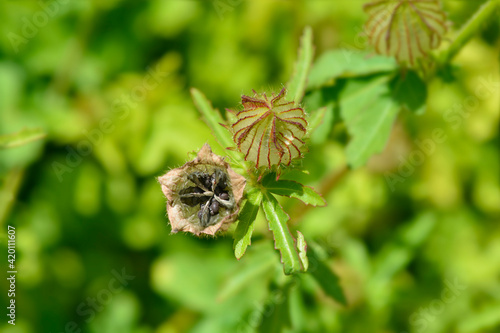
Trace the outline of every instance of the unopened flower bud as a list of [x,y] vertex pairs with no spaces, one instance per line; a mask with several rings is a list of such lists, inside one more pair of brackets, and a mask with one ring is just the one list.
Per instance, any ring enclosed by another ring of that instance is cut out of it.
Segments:
[[235,113],[237,119],[231,126],[234,141],[239,151],[243,153],[245,160],[253,162],[257,168],[264,166],[270,168],[281,164],[289,165],[293,159],[302,157],[302,151],[304,143],[303,139],[307,130],[307,123],[304,110],[293,103],[283,100],[286,92],[284,87],[277,96],[273,95],[269,99],[265,93],[260,95],[255,92],[254,97],[242,96],[243,110],[239,111],[228,110]]
[[380,0],[365,4],[364,9],[369,16],[365,26],[365,32],[368,36],[377,53],[396,57],[397,61],[402,64],[413,67],[422,59],[428,55],[429,51],[438,47],[448,27],[445,13],[437,0]]

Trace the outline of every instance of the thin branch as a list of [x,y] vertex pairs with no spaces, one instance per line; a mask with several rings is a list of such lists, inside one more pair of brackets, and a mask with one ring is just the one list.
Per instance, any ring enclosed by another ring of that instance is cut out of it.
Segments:
[[439,55],[438,60],[440,64],[445,64],[452,60],[453,58],[472,37],[479,32],[486,22],[495,17],[496,12],[498,16],[498,10],[500,7],[500,0],[490,0],[484,4],[466,24],[462,27],[457,36],[451,45]]

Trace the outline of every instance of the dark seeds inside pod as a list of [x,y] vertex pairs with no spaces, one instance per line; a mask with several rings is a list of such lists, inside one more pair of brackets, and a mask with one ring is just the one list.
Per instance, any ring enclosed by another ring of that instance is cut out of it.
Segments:
[[215,194],[218,195],[219,195],[223,192],[225,191],[225,187],[220,185],[221,184],[218,184],[215,190]]
[[204,191],[198,187],[189,187],[185,189],[184,189],[179,192],[181,198],[181,202],[191,207],[195,206],[207,200],[207,196],[199,196],[200,193],[201,195]]
[[214,197],[216,196],[223,200],[228,200],[229,198],[227,180],[227,175],[220,170],[216,169],[212,175],[202,172],[196,172],[190,175],[189,178],[196,186],[192,186],[180,191],[181,202],[191,207],[199,205],[200,209],[197,213],[197,216],[202,226],[206,226],[210,225],[211,217],[219,214],[221,207],[220,203]]
[[212,189],[212,177],[207,175],[206,178],[204,178],[203,182],[207,190],[208,189],[210,192]]
[[210,214],[213,216],[217,214],[218,214],[219,210],[219,204],[218,202],[214,200],[210,206]]

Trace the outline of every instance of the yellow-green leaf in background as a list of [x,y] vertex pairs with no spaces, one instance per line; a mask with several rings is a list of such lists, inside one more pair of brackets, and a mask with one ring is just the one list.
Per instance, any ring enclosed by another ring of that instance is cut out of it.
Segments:
[[24,145],[33,141],[40,140],[46,136],[45,132],[39,128],[25,128],[15,133],[3,135],[0,135],[0,149],[12,148]]

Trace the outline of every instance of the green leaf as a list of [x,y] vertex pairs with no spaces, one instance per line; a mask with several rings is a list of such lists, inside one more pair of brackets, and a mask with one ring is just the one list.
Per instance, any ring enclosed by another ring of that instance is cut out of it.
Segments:
[[403,75],[399,76],[392,82],[391,86],[393,97],[401,106],[407,110],[417,114],[421,114],[425,112],[427,95],[427,86],[417,74],[413,71],[408,71]]
[[373,56],[364,52],[354,52],[343,49],[337,49],[323,53],[314,64],[309,74],[308,89],[317,88],[329,84],[333,84],[337,78],[359,77],[377,73],[390,72],[398,68],[395,58],[377,55]]
[[[191,88],[191,92],[192,98],[197,108],[202,115],[206,123],[210,128],[219,143],[224,148],[233,147],[234,145],[231,134],[227,129],[223,127],[224,121],[219,112],[213,108],[210,102],[204,95],[204,94],[195,88]],[[235,162],[242,164],[242,156],[237,152],[232,150],[228,150],[228,154],[232,157]]]
[[327,108],[328,107],[322,107],[310,114],[308,121],[308,133],[310,134],[314,133],[323,122]]
[[372,272],[371,283],[378,283],[379,287],[382,283],[384,287],[389,284],[394,275],[408,265],[411,260],[418,252],[418,247],[429,238],[436,225],[436,216],[429,212],[425,212],[416,217],[413,221],[409,221],[397,229],[393,231],[393,235],[383,247],[377,253],[373,255],[372,262]]
[[248,254],[242,262],[235,266],[235,270],[229,272],[226,279],[221,285],[217,297],[217,302],[223,302],[232,297],[240,294],[243,289],[256,280],[265,280],[272,277],[274,269],[277,265],[274,251],[266,239],[254,245],[252,252]]
[[391,77],[387,75],[373,77],[368,79],[359,79],[349,80],[340,95],[340,112],[348,131],[351,135],[351,139],[346,149],[346,156],[349,165],[354,168],[364,165],[372,155],[382,151],[388,139],[397,114],[400,109],[400,104],[394,99],[388,83]]
[[308,110],[316,110],[322,107],[329,105],[335,106],[338,102],[338,98],[343,88],[343,84],[337,84],[333,86],[325,86],[318,89],[315,89],[307,93],[303,100],[304,107]]
[[301,261],[303,268],[304,272],[308,270],[309,262],[307,256],[307,244],[302,233],[299,231],[297,231],[298,236],[297,239],[297,248],[299,252],[299,257]]
[[313,36],[311,27],[307,26],[304,30],[301,40],[301,44],[299,49],[298,56],[295,66],[294,73],[287,86],[288,93],[287,98],[295,102],[296,105],[300,103],[304,95],[306,87],[307,79],[312,62],[314,51],[313,40]]
[[270,230],[273,232],[275,243],[275,248],[281,252],[281,261],[284,266],[284,273],[288,275],[298,272],[302,269],[300,260],[294,244],[294,240],[288,228],[287,223],[289,217],[275,198],[271,193],[265,192],[263,198],[262,207],[269,225]]
[[[304,107],[308,110],[317,110],[312,112],[311,112],[308,120],[309,124],[308,134],[309,133],[310,144],[322,144],[327,140],[332,130],[334,123],[338,118],[338,98],[343,86],[341,83],[333,86],[326,86],[307,93],[303,100]],[[324,110],[324,116],[322,115]]]
[[324,143],[327,139],[331,131],[333,125],[334,119],[334,108],[333,104],[330,104],[315,111],[310,117],[309,122],[309,128],[308,132],[310,136],[310,142],[313,144],[320,144]]
[[254,222],[256,218],[262,198],[262,192],[258,189],[252,188],[247,194],[247,199],[239,215],[239,221],[236,230],[234,234],[234,246],[235,256],[238,260],[244,255],[247,248],[251,243],[251,238],[254,228]]
[[321,260],[314,246],[311,246],[308,251],[308,255],[310,263],[310,267],[308,271],[312,276],[318,283],[327,295],[331,297],[338,302],[344,305],[348,305],[342,289],[340,286],[338,277],[328,266],[325,261]]
[[18,147],[34,141],[42,139],[46,136],[45,132],[39,128],[26,128],[15,133],[8,134],[0,136],[0,149],[4,149]]
[[265,315],[257,331],[260,332],[285,332],[285,328],[291,328],[291,321],[289,301],[290,292],[293,287],[293,282],[288,282],[283,287],[271,291],[270,295],[271,295],[265,304],[263,303],[264,309],[273,309],[273,311]]
[[262,185],[270,192],[278,195],[290,197],[300,200],[306,204],[309,204],[315,206],[325,206],[326,202],[323,197],[319,194],[312,188],[291,180],[276,180],[276,176],[273,172],[264,177],[262,181]]
[[310,303],[305,300],[303,296],[303,292],[305,288],[303,287],[304,283],[304,276],[300,276],[300,279],[297,279],[296,286],[292,287],[290,291],[289,299],[290,311],[291,323],[294,330],[293,332],[305,332],[310,331],[311,326],[310,322],[311,318],[310,314],[308,312],[310,309]]
[[432,235],[437,223],[437,218],[435,212],[424,212],[418,216],[413,220],[403,224],[392,232],[393,236],[385,242],[385,245],[376,253],[372,254],[371,267],[370,271],[371,275],[366,284],[367,296],[371,304],[384,307],[388,304],[390,297],[390,286],[394,280],[394,276],[405,269],[420,251],[419,247]]

